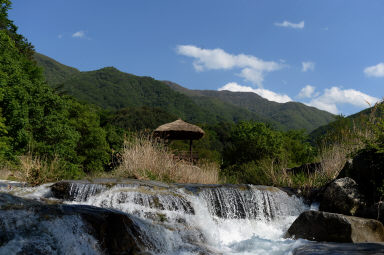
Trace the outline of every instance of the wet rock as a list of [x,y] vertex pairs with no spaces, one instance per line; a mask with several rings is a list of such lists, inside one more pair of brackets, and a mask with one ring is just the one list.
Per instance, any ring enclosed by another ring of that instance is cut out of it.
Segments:
[[384,242],[384,228],[381,222],[371,219],[360,218],[352,216],[347,216],[339,214],[316,211],[307,211],[300,214],[300,215],[293,223],[287,232],[286,237],[295,238],[301,238],[315,241],[336,242],[344,243],[349,242],[357,243],[358,242]]
[[384,244],[374,243],[345,244],[325,243],[317,243],[315,244],[310,244],[302,246],[297,248],[293,251],[293,255],[345,255],[380,255],[384,254]]
[[58,182],[52,185],[51,187],[51,191],[54,197],[60,199],[68,200],[72,200],[72,199],[70,195],[70,189],[71,187],[69,182],[64,182],[64,181],[62,182]]
[[357,183],[352,179],[348,177],[337,179],[330,183],[326,188],[322,195],[319,211],[323,211],[337,213],[348,215],[355,215],[359,208],[365,207],[364,199],[360,192],[359,192]]
[[[57,241],[58,236],[69,237],[77,236],[89,242],[87,254],[136,254],[147,251],[147,248],[153,248],[151,241],[140,230],[132,216],[114,210],[82,205],[46,205],[39,202],[20,198],[7,194],[0,193],[0,239],[3,247],[10,243],[15,243],[21,238],[22,242],[18,246],[20,254],[49,254],[59,252],[62,247],[58,246]],[[29,249],[30,246],[36,247],[33,250]],[[76,254],[82,253],[77,250]],[[72,242],[65,240],[70,244]]]

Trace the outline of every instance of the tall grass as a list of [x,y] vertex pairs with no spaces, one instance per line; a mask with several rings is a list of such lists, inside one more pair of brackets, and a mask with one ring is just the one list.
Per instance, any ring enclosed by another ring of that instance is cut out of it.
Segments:
[[213,184],[219,182],[219,167],[217,163],[209,162],[204,162],[194,166],[192,163],[177,159],[164,143],[157,141],[149,136],[139,135],[125,140],[123,149],[121,155],[121,164],[111,173],[115,176],[151,180],[156,180],[168,182],[187,183],[196,183]]

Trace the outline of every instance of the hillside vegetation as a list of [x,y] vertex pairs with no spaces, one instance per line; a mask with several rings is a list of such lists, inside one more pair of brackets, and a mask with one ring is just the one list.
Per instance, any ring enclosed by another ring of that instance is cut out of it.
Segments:
[[63,82],[69,77],[80,72],[80,71],[75,68],[64,65],[56,61],[55,60],[44,55],[36,52],[34,55],[35,60],[39,66],[43,67],[43,73],[46,80],[50,85],[55,86]]
[[215,124],[221,122],[236,123],[243,120],[261,121],[281,130],[298,129],[303,129],[308,132],[333,120],[335,116],[327,112],[298,103],[292,102],[283,104],[269,101],[254,93],[245,93],[224,91],[190,90],[171,82],[165,81],[159,81],[149,77],[142,77],[122,72],[112,67],[103,68],[99,70],[87,72],[79,72],[40,54],[36,56],[37,63],[44,68],[48,84],[55,88],[60,84],[60,89],[82,101],[94,104],[109,110],[119,110],[125,108],[131,109],[144,107],[159,108],[173,115],[193,123]]
[[311,131],[320,126],[335,120],[335,116],[328,112],[320,110],[316,108],[307,106],[301,103],[296,102],[280,103],[270,101],[260,96],[255,93],[249,92],[214,91],[212,90],[189,90],[175,83],[167,81],[163,81],[173,89],[191,97],[197,104],[201,104],[202,102],[212,100],[218,100],[225,103],[246,109],[262,118],[269,120],[272,123],[278,123],[279,126],[285,129],[304,129],[307,131]]

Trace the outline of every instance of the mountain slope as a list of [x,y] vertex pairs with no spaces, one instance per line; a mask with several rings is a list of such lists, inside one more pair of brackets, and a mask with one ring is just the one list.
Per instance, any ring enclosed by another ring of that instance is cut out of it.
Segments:
[[149,77],[141,77],[121,72],[115,68],[111,67],[107,67],[99,70],[86,72],[78,72],[67,77],[60,85],[64,91],[80,100],[94,104],[109,110],[118,110],[129,107],[132,108],[148,107],[159,108],[187,121],[202,123],[216,123],[220,121],[234,122],[240,119],[248,120],[251,119],[262,121],[269,121],[243,108],[230,106],[227,104],[217,100],[211,100],[206,103],[207,107],[201,107],[187,96],[171,89],[164,83]]
[[69,77],[80,72],[78,69],[64,65],[58,62],[53,59],[41,54],[37,53],[35,53],[34,58],[38,65],[44,68],[44,75],[48,83],[52,86],[53,86],[57,85],[61,83]]
[[374,107],[370,107],[359,112],[345,117],[339,117],[334,121],[327,124],[319,127],[313,130],[309,135],[312,141],[316,141],[320,139],[323,135],[329,134],[333,132],[338,132],[343,129],[349,129],[358,128],[366,126],[370,119],[378,117],[382,117],[384,113],[375,106]]
[[167,81],[163,81],[173,89],[190,97],[197,103],[203,98],[219,99],[219,100],[248,110],[260,116],[281,124],[281,125],[290,129],[304,129],[310,131],[322,125],[324,125],[334,120],[335,116],[328,112],[320,110],[316,108],[307,106],[301,103],[294,102],[282,103],[273,102],[261,97],[255,93],[249,92],[211,91],[213,90],[189,90],[175,83]]
[[292,103],[281,104],[269,101],[254,93],[245,93],[224,91],[192,90],[187,89],[175,83],[164,81],[159,81],[149,77],[141,77],[122,72],[112,67],[103,68],[95,71],[81,72],[76,69],[63,65],[41,54],[36,54],[36,60],[44,69],[48,84],[54,87],[60,86],[65,92],[81,100],[98,105],[104,109],[119,110],[128,107],[132,108],[139,107],[152,107],[160,109],[191,122],[200,123],[237,122],[241,120],[252,120],[266,122],[280,129],[303,129],[310,131],[333,120],[334,115],[299,103]]

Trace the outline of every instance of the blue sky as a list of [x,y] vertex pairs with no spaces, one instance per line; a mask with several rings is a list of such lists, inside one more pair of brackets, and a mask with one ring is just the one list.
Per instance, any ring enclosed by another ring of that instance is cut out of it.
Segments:
[[321,1],[307,0],[288,1],[260,0],[193,0],[114,0],[110,1],[92,0],[14,0],[9,16],[38,51],[67,65],[75,67],[83,71],[98,69],[107,66],[114,66],[122,71],[138,75],[149,76],[162,80],[169,80],[191,89],[225,89],[235,91],[252,91],[270,100],[279,102],[298,101],[338,114],[349,115],[367,107],[384,96],[384,1],[326,0]]

